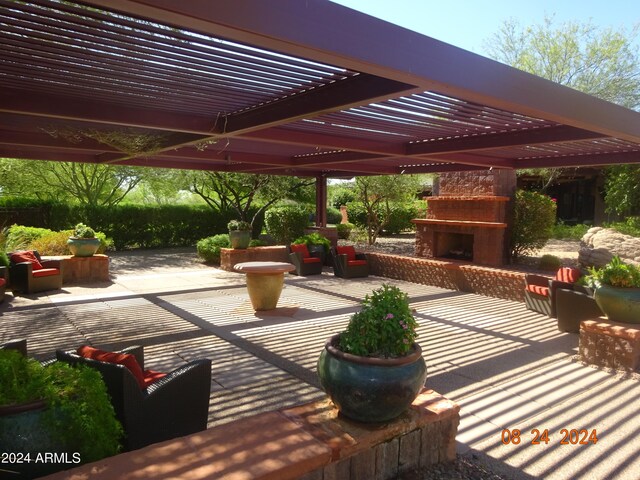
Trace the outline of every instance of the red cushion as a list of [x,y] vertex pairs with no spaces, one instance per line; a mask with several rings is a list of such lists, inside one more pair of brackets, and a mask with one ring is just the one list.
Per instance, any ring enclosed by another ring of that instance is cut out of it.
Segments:
[[11,262],[16,263],[28,262],[33,264],[32,270],[38,270],[43,268],[42,264],[39,261],[33,252],[34,251],[20,251],[12,254],[11,257]]
[[347,263],[348,266],[356,266],[367,265],[367,261],[365,260],[348,260]]
[[122,353],[109,352],[101,350],[88,346],[81,346],[76,352],[82,357],[109,363],[121,364],[128,368],[134,376],[140,387],[143,389],[147,387],[144,374],[141,367],[137,361],[134,355],[130,354]]
[[539,295],[545,296],[549,296],[549,289],[548,287],[531,284],[527,285],[526,289],[532,293]]
[[559,269],[556,275],[555,279],[561,281],[570,283],[574,283],[580,279],[581,273],[579,269],[571,267],[564,267]]
[[150,370],[145,370],[144,373],[144,378],[145,388],[155,381],[166,376],[168,374],[164,373]]
[[337,254],[341,255],[342,254],[346,254],[347,256],[347,260],[350,261],[355,261],[356,259],[356,252],[354,247],[352,246],[340,246],[336,247]]
[[317,257],[307,257],[302,259],[305,264],[317,263],[321,263],[321,259]]
[[32,275],[34,277],[42,277],[59,275],[60,273],[59,269],[53,268],[42,268],[37,270],[34,268]]
[[292,244],[290,248],[293,253],[301,253],[303,259],[310,257],[310,252],[309,254],[308,248],[306,244]]
[[7,281],[3,278],[0,278],[0,287],[5,286],[6,282]]

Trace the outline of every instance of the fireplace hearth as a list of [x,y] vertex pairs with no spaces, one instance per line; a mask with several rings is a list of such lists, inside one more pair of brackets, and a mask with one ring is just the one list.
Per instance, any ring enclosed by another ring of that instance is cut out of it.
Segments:
[[445,173],[440,176],[437,195],[427,198],[428,207],[426,219],[413,219],[416,226],[416,256],[466,261],[489,266],[501,266],[505,261],[508,242],[508,222],[511,203],[515,190],[515,172],[495,169],[490,171]]

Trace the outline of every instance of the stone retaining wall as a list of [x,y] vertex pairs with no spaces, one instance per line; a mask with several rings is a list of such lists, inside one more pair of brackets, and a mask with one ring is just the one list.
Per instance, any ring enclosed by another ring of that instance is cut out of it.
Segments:
[[492,297],[524,302],[525,277],[524,273],[469,264],[461,262],[397,256],[378,253],[368,253],[371,274],[375,275],[466,292],[470,292]]
[[626,371],[637,371],[640,366],[640,325],[619,323],[610,321],[603,316],[598,319],[581,321],[579,340],[579,354],[580,360],[586,363],[602,367]]

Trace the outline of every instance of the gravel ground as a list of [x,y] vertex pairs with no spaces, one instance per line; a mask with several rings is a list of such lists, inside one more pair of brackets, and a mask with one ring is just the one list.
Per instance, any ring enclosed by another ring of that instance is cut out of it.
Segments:
[[413,472],[400,476],[395,480],[514,480],[514,477],[504,476],[491,471],[480,459],[476,454],[467,454],[465,455],[458,455],[455,461],[450,463],[434,465],[430,469]]

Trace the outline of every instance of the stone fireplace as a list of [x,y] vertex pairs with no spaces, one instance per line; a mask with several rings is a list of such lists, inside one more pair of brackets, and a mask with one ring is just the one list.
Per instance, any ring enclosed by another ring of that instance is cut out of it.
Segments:
[[508,246],[509,225],[516,182],[515,172],[511,170],[494,169],[487,171],[443,173],[434,189],[435,195],[427,199],[428,209],[426,219],[413,219],[416,226],[416,255],[422,257],[467,261],[487,266],[500,266],[505,262]]

